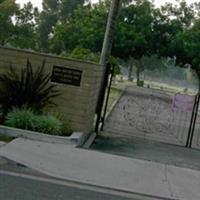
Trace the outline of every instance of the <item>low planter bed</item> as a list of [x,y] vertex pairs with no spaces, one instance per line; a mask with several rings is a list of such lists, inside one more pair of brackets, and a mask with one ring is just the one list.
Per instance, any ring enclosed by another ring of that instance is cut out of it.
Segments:
[[1,143],[6,143],[11,142],[14,138],[15,140],[15,138],[11,136],[3,135],[0,134],[0,145],[1,147]]
[[67,144],[68,143],[74,143],[78,145],[82,140],[84,134],[77,132],[73,133],[70,123],[63,119],[62,114],[57,112],[56,105],[54,98],[62,95],[62,93],[57,87],[57,85],[51,84],[51,73],[47,73],[45,70],[45,59],[38,68],[34,68],[28,58],[27,60],[27,65],[18,71],[12,65],[4,73],[0,74],[0,125],[0,135],[5,141],[5,137],[14,138],[21,137],[33,140],[55,143]]
[[0,136],[7,136],[15,138],[21,137],[24,138],[34,140],[46,142],[63,144],[67,144],[71,143],[79,145],[79,143],[81,140],[84,134],[80,132],[74,132],[69,136],[60,136],[50,135],[38,132],[31,131],[23,129],[9,127],[1,125],[0,128]]

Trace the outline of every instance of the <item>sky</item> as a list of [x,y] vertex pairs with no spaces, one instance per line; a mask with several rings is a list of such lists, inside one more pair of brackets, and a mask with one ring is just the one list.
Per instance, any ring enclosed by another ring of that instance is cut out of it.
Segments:
[[[42,0],[16,0],[16,2],[21,4],[22,6],[24,3],[28,3],[26,2],[31,1],[32,3],[35,7],[39,7],[41,9],[42,7],[41,2],[42,4]],[[154,0],[155,4],[158,6],[159,6],[167,2],[174,3],[177,1],[175,0]],[[186,0],[186,2],[190,4],[191,3],[200,1],[198,0]],[[98,2],[98,0],[92,0],[92,2]]]

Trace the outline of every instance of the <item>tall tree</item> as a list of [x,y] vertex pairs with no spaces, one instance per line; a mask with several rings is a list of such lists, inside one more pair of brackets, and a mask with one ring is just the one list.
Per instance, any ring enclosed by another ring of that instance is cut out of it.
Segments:
[[[199,52],[200,46],[200,19],[198,19],[194,22],[193,26],[188,29],[186,29],[182,32],[178,33],[175,39],[171,42],[173,52],[172,52],[176,57],[178,63],[182,65],[186,65],[188,64],[200,74],[200,56]],[[176,50],[178,49],[179,51],[177,52]]]
[[131,4],[127,3],[124,3],[119,16],[119,21],[117,25],[117,31],[115,36],[114,45],[112,50],[112,54],[125,60],[126,60],[129,66],[135,66],[136,70],[137,80],[137,84],[140,85],[140,74],[144,68],[142,60],[143,57],[148,55],[155,54],[152,48],[154,44],[150,42],[152,38],[153,32],[152,25],[154,20],[153,15],[154,8],[153,4],[146,0],[141,0],[135,2]]
[[58,21],[59,22],[67,22],[69,17],[78,6],[84,4],[84,0],[43,0],[43,10],[40,14],[37,22],[38,24],[38,30],[39,50],[48,52],[49,50],[49,40],[54,33],[54,28]]
[[0,0],[0,45],[4,45],[9,42],[10,38],[13,36],[14,32],[14,25],[12,19],[13,15],[14,16],[18,9],[18,5],[15,2],[15,0]]
[[24,49],[36,49],[36,42],[35,23],[35,16],[37,13],[37,9],[35,8],[33,8],[33,6],[30,1],[26,4],[24,4],[24,6],[20,9],[18,11],[15,16],[15,20],[14,35],[9,42],[12,46],[17,47]]
[[37,18],[38,29],[37,27],[38,39],[38,45],[40,50],[43,51],[48,51],[48,42],[51,32],[52,34],[53,28],[57,22],[58,18],[58,11],[59,1],[57,0],[43,0],[42,6],[43,4],[43,10],[39,15],[38,20]]
[[106,26],[106,21],[108,13],[108,10],[105,3],[103,2],[93,6],[87,5],[89,6],[81,7],[77,8],[69,18],[68,21],[57,24],[55,28],[53,37],[50,42],[52,51],[59,54],[63,51],[67,51],[70,52],[77,47],[89,49],[93,52],[100,52],[102,47],[103,40]]
[[72,14],[74,10],[78,8],[78,6],[83,6],[85,2],[85,0],[61,0],[60,5],[60,10],[59,14],[60,16],[60,20],[64,21],[68,21],[67,20],[71,14]]

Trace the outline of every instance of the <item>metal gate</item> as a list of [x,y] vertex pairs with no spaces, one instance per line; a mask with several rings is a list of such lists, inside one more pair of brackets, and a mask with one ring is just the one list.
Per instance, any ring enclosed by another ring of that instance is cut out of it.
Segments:
[[[113,75],[112,72],[114,70],[110,70],[111,73],[109,81],[104,85],[107,87],[107,94],[105,100],[104,112],[101,113],[100,119],[97,123],[96,127],[99,127],[106,132],[116,137],[137,137],[173,144],[190,147],[200,148],[200,124],[198,119],[200,116],[198,115],[199,95],[195,95],[194,101],[190,110],[173,109],[173,100],[175,93],[168,92],[160,90],[134,86],[130,86],[126,88],[121,97],[105,121],[105,117],[107,102],[109,98],[110,89]],[[109,78],[109,74],[107,77]]]
[[194,105],[192,114],[190,124],[186,146],[187,147],[192,148],[190,147],[200,149],[200,115],[199,108],[200,98],[200,94],[197,94],[195,99],[195,103]]

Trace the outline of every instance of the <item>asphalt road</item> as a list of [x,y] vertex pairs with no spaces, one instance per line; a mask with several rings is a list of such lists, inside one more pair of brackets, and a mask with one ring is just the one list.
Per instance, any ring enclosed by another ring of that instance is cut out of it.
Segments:
[[[61,185],[53,183],[46,182],[39,180],[34,180],[29,178],[19,177],[11,175],[5,174],[0,173],[0,199],[5,200],[102,200],[132,200],[130,199],[131,198],[122,197],[110,194],[99,192],[78,188],[74,186]],[[137,199],[131,199],[134,200],[136,200]]]

